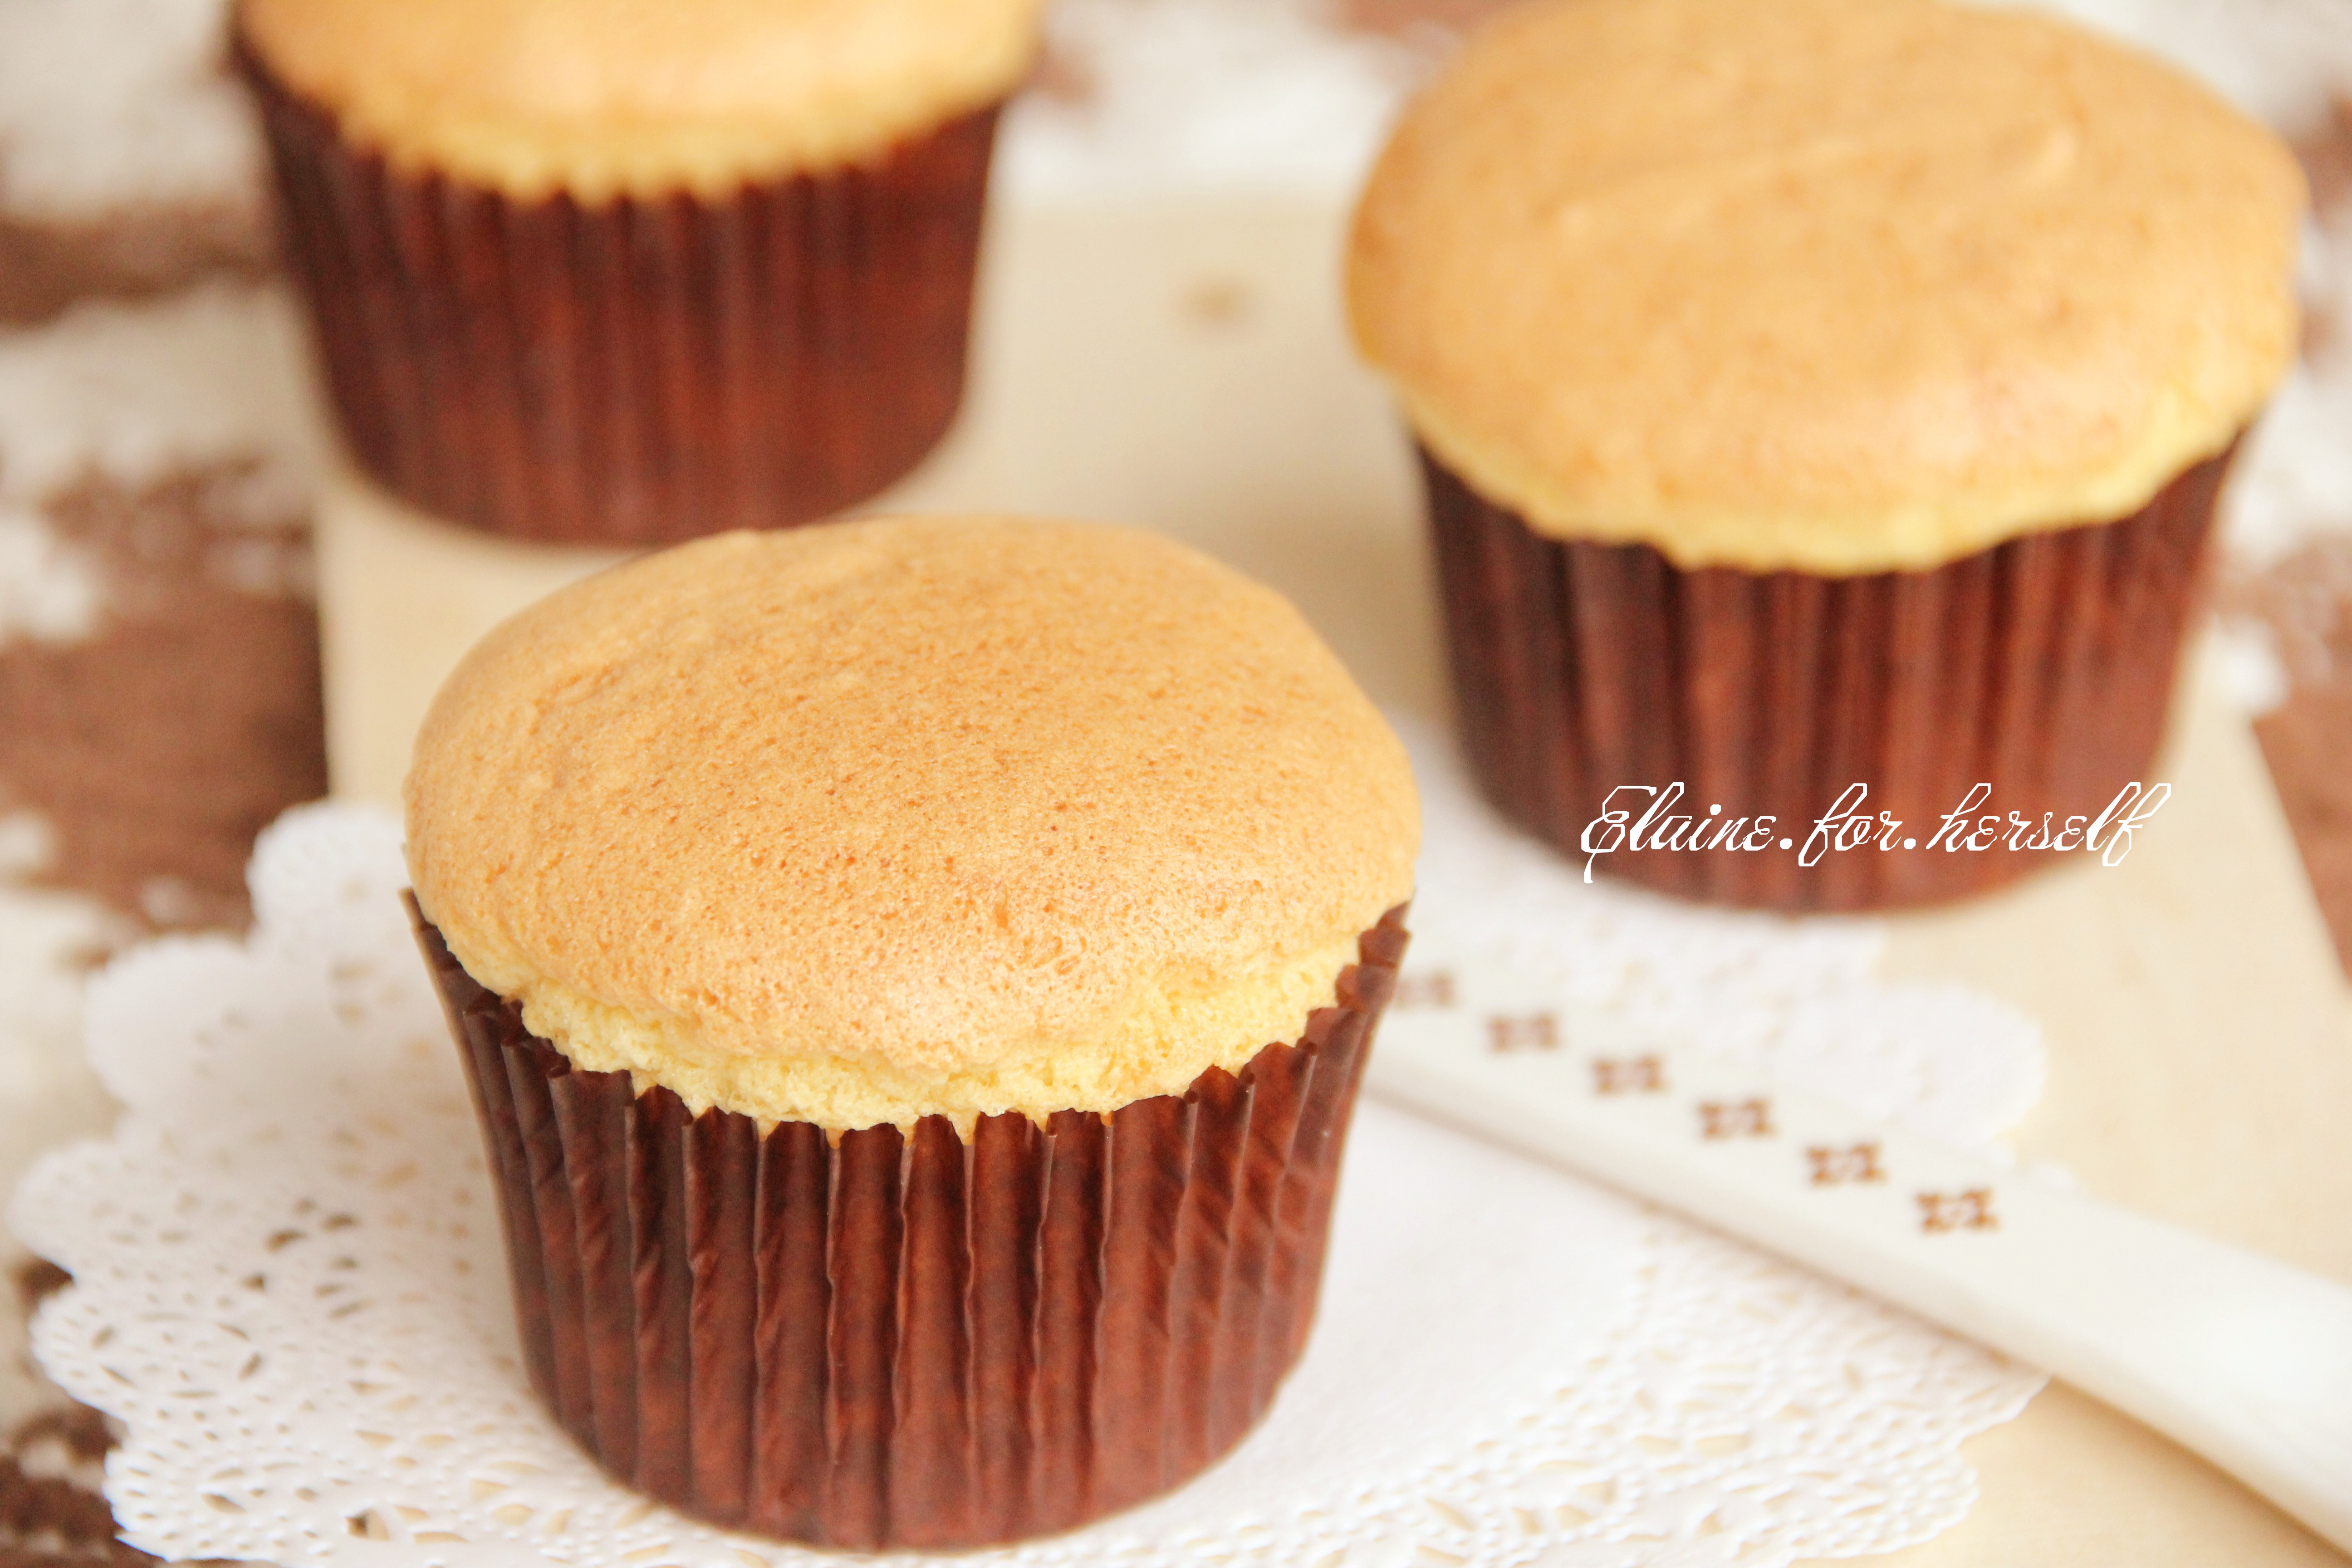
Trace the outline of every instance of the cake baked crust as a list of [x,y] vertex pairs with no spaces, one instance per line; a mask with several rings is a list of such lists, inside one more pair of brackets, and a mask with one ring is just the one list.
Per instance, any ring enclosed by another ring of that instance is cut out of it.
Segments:
[[240,0],[237,25],[248,48],[288,89],[332,114],[345,137],[384,154],[397,168],[433,168],[525,200],[564,192],[584,202],[688,193],[723,197],[743,184],[816,172],[877,156],[893,144],[1008,96],[1029,68],[1037,46],[1040,0]]
[[467,971],[583,1068],[632,1070],[703,1107],[842,1128],[1011,1111],[1112,1110],[1296,1037],[1356,955],[1357,937],[1410,896],[1419,821],[1409,766],[1396,737],[1297,612],[1279,596],[1179,545],[1128,529],[1000,518],[888,520],[714,538],[625,565],[559,593],[498,628],[450,677],[422,729],[406,792],[410,870],[420,905]]
[[2129,515],[2178,473],[2227,447],[2292,362],[2297,332],[2292,279],[2305,187],[2279,140],[2168,67],[2047,16],[1921,0],[1534,0],[1488,25],[1405,114],[1355,217],[1349,281],[1353,327],[1362,353],[1390,377],[1425,445],[1483,494],[1554,538],[1653,544],[1676,564],[1843,574],[1937,566],[2028,532]]

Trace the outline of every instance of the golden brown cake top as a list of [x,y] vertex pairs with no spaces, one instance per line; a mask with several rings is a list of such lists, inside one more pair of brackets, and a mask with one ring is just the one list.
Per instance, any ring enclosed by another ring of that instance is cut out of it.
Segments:
[[583,201],[685,191],[721,196],[741,184],[856,162],[1010,93],[1035,53],[1040,0],[240,0],[239,25],[254,51],[289,89],[333,113],[347,138],[382,151],[399,166],[433,168],[527,199],[563,189]]
[[715,537],[619,567],[554,595],[492,632],[448,679],[422,729],[406,789],[409,866],[420,903],[469,973],[524,1005],[527,1023],[584,1067],[631,1069],[703,1105],[841,1128],[1008,1110],[1111,1110],[1296,1038],[1355,952],[1355,937],[1411,894],[1417,802],[1402,745],[1300,616],[1280,596],[1188,550],[1145,532],[1075,523],[992,518],[879,521]]
[[2179,470],[2225,447],[2292,361],[2297,330],[2292,282],[2304,183],[2279,140],[2168,67],[2041,14],[1916,0],[1532,0],[1489,23],[1407,111],[1361,199],[1350,254],[1351,317],[1361,351],[1392,380],[1423,442],[1475,489],[1554,537],[1648,542],[1679,563],[1845,574],[1939,564],[2028,531],[2129,515]]

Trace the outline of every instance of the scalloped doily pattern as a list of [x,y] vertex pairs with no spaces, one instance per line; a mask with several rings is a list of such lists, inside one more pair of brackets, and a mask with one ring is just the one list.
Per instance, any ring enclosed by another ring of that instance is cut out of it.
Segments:
[[[379,813],[320,806],[293,813],[263,838],[253,874],[258,923],[248,940],[171,940],[121,959],[91,991],[87,1026],[94,1066],[129,1109],[111,1139],[53,1154],[19,1194],[12,1217],[28,1242],[77,1276],[37,1321],[35,1348],[53,1377],[127,1426],[107,1488],[131,1543],[163,1556],[424,1568],[546,1561],[597,1568],[785,1568],[842,1560],[684,1521],[604,1480],[532,1402],[518,1362],[494,1211],[466,1094],[400,910],[397,826]],[[1442,1560],[1499,1565],[1766,1564],[1892,1550],[1955,1523],[1975,1494],[1958,1442],[2021,1409],[2040,1377],[1842,1288],[1627,1200],[1372,1104],[1359,1116],[1316,1342],[1266,1422],[1227,1462],[1177,1494],[1075,1535],[954,1561],[1035,1564],[1307,1563],[1394,1568]],[[2032,1026],[1975,996],[1874,983],[1870,928],[1696,914],[1651,899],[1593,889],[1501,834],[1420,735],[1432,843],[1417,924],[1507,946],[1587,1001],[1684,1028],[1807,1079],[1852,1080],[1875,1106],[1978,1141],[2032,1098],[2041,1060]]]

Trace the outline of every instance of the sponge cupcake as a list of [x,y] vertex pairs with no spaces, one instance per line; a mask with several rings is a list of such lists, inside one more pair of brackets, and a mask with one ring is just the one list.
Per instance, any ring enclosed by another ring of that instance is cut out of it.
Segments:
[[1283,600],[1174,545],[1128,531],[998,519],[892,521],[715,539],[653,557],[563,591],[498,630],[452,677],[422,732],[407,794],[411,868],[426,942],[470,1063],[504,1197],[520,1321],[536,1384],[569,1428],[612,1470],[664,1500],[723,1522],[839,1546],[964,1546],[1068,1527],[1175,1485],[1239,1440],[1304,1345],[1354,1079],[1398,961],[1418,829],[1402,749],[1333,658]]
[[510,534],[583,542],[652,543],[735,526],[781,526],[827,513],[873,494],[912,466],[944,432],[959,403],[981,213],[997,107],[1024,76],[1036,46],[1038,0],[243,0],[236,14],[239,55],[261,95],[299,269],[308,285],[335,402],[354,456],[377,479],[428,512]]
[[[2002,826],[2095,814],[2151,761],[2225,458],[2293,357],[2299,174],[2278,141],[2173,70],[2049,16],[1925,0],[1537,0],[1493,21],[1406,114],[1361,200],[1352,242],[1349,294],[1359,345],[1393,383],[1425,457],[1465,748],[1488,793],[1507,813],[1574,852],[1616,787],[1685,785],[1685,815],[1774,818],[1796,840],[1854,783],[1922,844],[1979,782]],[[1694,896],[1795,908],[1855,908],[1948,898],[2015,875],[2033,856],[1898,847],[1798,863],[1785,852],[1612,853],[1605,868]]]

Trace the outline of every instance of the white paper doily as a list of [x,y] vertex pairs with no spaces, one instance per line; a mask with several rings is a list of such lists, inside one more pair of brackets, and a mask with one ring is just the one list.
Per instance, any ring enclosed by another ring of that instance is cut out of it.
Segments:
[[[495,1214],[462,1081],[394,895],[403,882],[394,824],[373,812],[319,806],[289,816],[257,848],[251,939],[172,940],[121,959],[92,990],[87,1021],[94,1065],[128,1110],[111,1139],[53,1154],[18,1194],[18,1232],[77,1277],[39,1317],[34,1343],[51,1376],[127,1426],[107,1487],[129,1541],[162,1556],[407,1568],[550,1561],[607,1568],[752,1568],[842,1560],[696,1525],[604,1481],[531,1400],[517,1359]],[[1761,1563],[1892,1550],[1955,1523],[1976,1490],[1958,1443],[2020,1410],[2041,1379],[1845,1289],[1576,1180],[1367,1103],[1353,1136],[1318,1334],[1267,1423],[1227,1462],[1178,1494],[1083,1532],[957,1563],[1416,1564],[1632,1565]],[[1871,928],[1698,914],[1639,896],[1593,889],[1494,826],[1424,744],[1430,847],[1415,925],[1504,942],[1588,999],[1612,998],[1647,1021],[1707,1030],[1727,1047],[1974,1141],[2032,1099],[2040,1068],[2032,1026],[1974,996],[1873,982]]]

